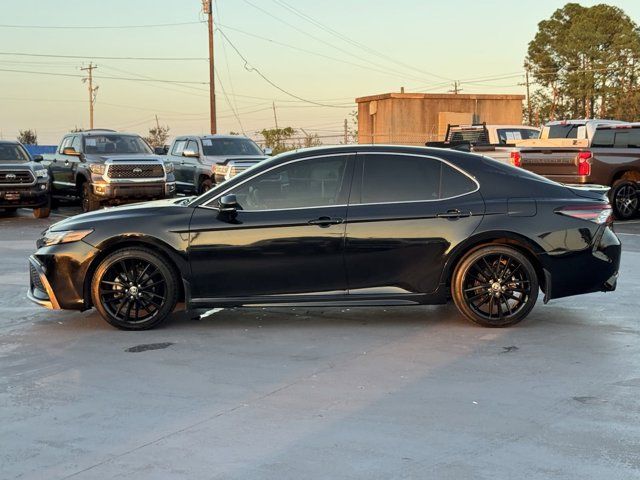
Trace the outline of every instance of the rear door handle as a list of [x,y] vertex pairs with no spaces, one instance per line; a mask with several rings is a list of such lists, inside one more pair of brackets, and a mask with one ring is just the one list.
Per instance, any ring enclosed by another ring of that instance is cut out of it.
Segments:
[[310,220],[308,222],[309,225],[317,225],[321,227],[327,227],[331,225],[335,225],[343,223],[343,218],[328,217],[324,216],[316,219]]
[[439,218],[461,218],[468,217],[472,216],[471,212],[464,212],[458,209],[451,209],[453,210],[448,210],[447,212],[435,214]]

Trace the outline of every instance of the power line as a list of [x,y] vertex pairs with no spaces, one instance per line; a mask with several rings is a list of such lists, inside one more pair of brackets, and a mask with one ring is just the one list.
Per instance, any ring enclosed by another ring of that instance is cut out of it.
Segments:
[[259,75],[262,79],[273,87],[285,94],[291,97],[303,102],[320,106],[335,108],[352,108],[351,106],[347,107],[343,107],[336,105],[325,104],[309,100],[294,94],[284,89],[269,79],[258,69],[250,64],[250,63],[231,41],[228,37],[222,30],[218,30],[225,40],[229,43],[230,47],[234,50],[244,63],[244,68],[250,72],[254,72]]
[[189,22],[170,23],[156,24],[130,25],[119,25],[115,26],[103,25],[94,25],[90,26],[84,25],[67,25],[63,26],[43,25],[22,25],[0,24],[0,28],[25,29],[89,29],[93,30],[98,29],[132,29],[145,28],[168,27],[198,24],[205,23],[201,21],[193,21]]
[[[150,82],[168,83],[177,84],[191,84],[208,85],[208,82],[185,81],[149,78],[132,78],[108,76],[95,77],[101,79],[122,80],[127,81]],[[47,72],[26,70],[10,69],[0,69],[1,72],[24,73],[44,75],[54,76],[75,77],[83,77],[82,75]]]
[[91,59],[108,60],[124,60],[147,61],[206,61],[209,59],[205,57],[136,57],[110,56],[82,55],[71,55],[49,54],[40,54],[20,52],[0,52],[0,55],[11,56],[37,57],[52,58],[83,59],[87,60]]

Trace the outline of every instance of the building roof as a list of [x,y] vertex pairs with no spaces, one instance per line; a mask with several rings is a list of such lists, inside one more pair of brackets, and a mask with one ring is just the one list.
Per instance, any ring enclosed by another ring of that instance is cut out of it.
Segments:
[[356,103],[361,103],[394,98],[403,99],[435,99],[468,100],[518,100],[522,101],[526,98],[525,95],[499,94],[464,94],[442,93],[387,93],[381,94],[356,98]]

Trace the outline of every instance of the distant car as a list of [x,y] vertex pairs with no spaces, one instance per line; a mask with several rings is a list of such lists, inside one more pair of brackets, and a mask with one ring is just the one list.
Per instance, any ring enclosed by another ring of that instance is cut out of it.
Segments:
[[267,159],[271,152],[270,148],[263,150],[252,140],[246,137],[237,135],[206,135],[202,136],[186,135],[175,138],[168,150],[165,160],[175,164],[177,189],[179,193],[190,194],[200,194],[205,192],[215,185],[223,182],[233,177],[239,173]]
[[155,155],[147,143],[137,134],[123,133],[105,129],[96,129],[70,133],[63,137],[55,153],[44,155],[43,164],[47,165],[53,176],[53,195],[57,197],[75,197],[81,199],[83,212],[93,211],[104,205],[114,205],[146,200],[169,198],[175,195],[175,184],[172,164],[163,162],[159,156]]
[[45,218],[50,215],[51,203],[51,185],[49,172],[47,168],[41,164],[42,157],[38,155],[32,158],[25,148],[19,142],[0,140],[0,209],[11,212],[19,208],[31,208],[36,218]]
[[38,250],[30,257],[31,277],[28,298],[50,308],[85,310],[94,306],[107,321],[118,328],[140,330],[154,327],[164,320],[182,299],[188,309],[266,305],[416,305],[445,303],[451,297],[462,314],[482,326],[501,327],[515,324],[527,316],[535,305],[540,287],[548,299],[616,289],[621,245],[611,226],[611,208],[604,194],[583,189],[572,189],[486,157],[451,150],[401,146],[355,145],[301,150],[279,155],[197,197],[153,202],[110,209],[65,219],[49,228],[38,242]]

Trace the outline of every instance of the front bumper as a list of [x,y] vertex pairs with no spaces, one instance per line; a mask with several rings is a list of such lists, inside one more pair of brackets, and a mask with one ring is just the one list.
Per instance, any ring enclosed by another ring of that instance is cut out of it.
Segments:
[[49,191],[49,186],[45,183],[39,183],[32,186],[24,187],[7,187],[0,190],[0,208],[5,207],[17,208],[26,207],[37,207],[45,205],[48,201]]
[[33,255],[29,257],[30,283],[27,295],[28,299],[39,305],[49,309],[60,309],[59,303],[46,275],[46,267],[37,259]]
[[176,192],[176,182],[143,183],[97,183],[93,185],[94,194],[103,200],[126,201],[142,199],[157,199],[170,198],[174,196]]

